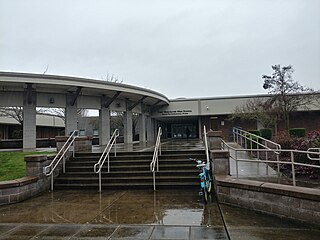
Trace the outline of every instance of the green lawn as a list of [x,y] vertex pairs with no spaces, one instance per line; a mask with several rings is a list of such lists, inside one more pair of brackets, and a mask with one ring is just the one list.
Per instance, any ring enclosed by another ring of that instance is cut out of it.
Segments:
[[26,155],[41,154],[53,154],[53,152],[0,152],[0,181],[11,180],[19,178],[24,177],[26,173],[26,165],[24,160],[24,156]]

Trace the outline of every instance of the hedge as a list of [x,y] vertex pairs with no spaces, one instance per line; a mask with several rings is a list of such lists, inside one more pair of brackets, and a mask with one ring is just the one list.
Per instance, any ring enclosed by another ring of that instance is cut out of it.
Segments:
[[268,128],[263,128],[265,129],[260,129],[260,136],[266,139],[270,140],[272,137],[272,129]]
[[304,128],[293,128],[289,129],[289,135],[293,137],[305,137],[306,135],[306,129]]

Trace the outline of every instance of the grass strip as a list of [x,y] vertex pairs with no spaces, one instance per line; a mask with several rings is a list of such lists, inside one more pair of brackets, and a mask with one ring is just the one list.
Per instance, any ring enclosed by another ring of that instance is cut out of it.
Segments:
[[39,154],[37,155],[48,154],[52,154],[55,152],[0,152],[0,181],[12,180],[20,178],[26,176],[26,164],[24,160],[24,156],[27,155],[34,155]]

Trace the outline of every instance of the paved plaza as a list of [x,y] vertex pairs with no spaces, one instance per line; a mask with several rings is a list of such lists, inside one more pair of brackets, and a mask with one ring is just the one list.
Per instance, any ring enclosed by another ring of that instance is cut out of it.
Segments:
[[[320,226],[303,224],[298,222],[223,204],[218,205],[214,196],[207,205],[203,204],[202,197],[197,189],[165,190],[159,190],[155,191],[149,190],[105,190],[101,193],[85,190],[60,190],[46,193],[34,198],[15,204],[0,206],[0,240],[7,239],[15,240],[26,239],[169,239],[230,239],[239,239],[247,240],[270,239],[294,239],[309,240],[318,239],[320,235]],[[163,144],[163,150],[188,149],[203,149],[202,142],[198,140],[188,141],[169,141]],[[241,178],[251,174],[255,176],[265,177],[265,164],[239,164]],[[138,144],[128,145],[118,145],[118,151],[127,151],[131,148],[135,151],[148,151],[152,146]],[[231,173],[234,173],[235,166],[231,161]],[[274,177],[275,173],[270,169],[269,174]],[[99,147],[95,147],[94,151],[100,151]]]
[[160,190],[155,192],[143,190],[129,191],[103,191],[101,194],[95,191],[76,191],[67,190],[63,191],[54,191],[20,203],[0,207],[0,239],[109,239],[229,239],[221,217],[225,219],[227,229],[232,239],[316,239],[320,234],[320,229],[316,226],[305,225],[298,222],[294,222],[263,214],[226,205],[221,205],[222,215],[214,198],[207,206],[202,203],[202,199],[197,190]]

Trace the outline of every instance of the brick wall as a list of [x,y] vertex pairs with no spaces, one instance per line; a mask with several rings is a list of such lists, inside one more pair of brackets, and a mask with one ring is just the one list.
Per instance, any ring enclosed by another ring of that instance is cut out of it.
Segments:
[[234,179],[223,176],[217,176],[215,181],[219,201],[225,203],[275,215],[320,225],[320,189],[315,189],[291,186],[255,181],[240,179]]
[[0,205],[14,203],[22,201],[37,195],[45,191],[49,190],[50,186],[50,177],[48,177],[43,174],[43,167],[48,165],[53,158],[46,155],[31,155],[29,156],[25,156],[26,166],[26,175],[28,176],[19,179],[7,181],[0,181]]

